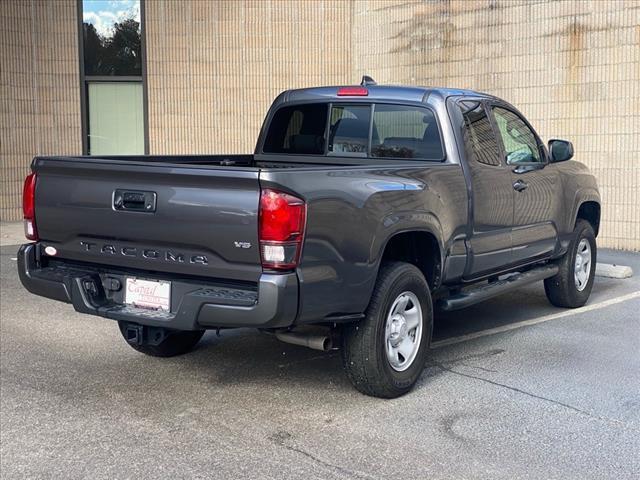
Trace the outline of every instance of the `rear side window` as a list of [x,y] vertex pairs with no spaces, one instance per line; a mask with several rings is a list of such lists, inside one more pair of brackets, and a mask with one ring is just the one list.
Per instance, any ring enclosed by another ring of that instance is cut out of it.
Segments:
[[331,153],[352,153],[366,155],[368,145],[371,105],[333,105],[331,112],[331,119],[329,133],[329,142],[328,151]]
[[271,121],[264,145],[263,150],[266,153],[323,155],[324,151],[325,139],[324,135],[326,127],[328,108],[326,104],[305,104],[303,105],[291,106],[280,108],[275,114]]
[[373,124],[371,147],[371,156],[379,157],[434,159],[441,160],[444,156],[441,140],[436,120],[433,111],[417,107],[394,105],[385,105],[381,104],[375,106]]
[[497,140],[483,105],[479,102],[468,101],[460,103],[465,124],[464,133],[464,139],[466,151],[468,156],[478,162],[486,165],[497,166],[501,165]]

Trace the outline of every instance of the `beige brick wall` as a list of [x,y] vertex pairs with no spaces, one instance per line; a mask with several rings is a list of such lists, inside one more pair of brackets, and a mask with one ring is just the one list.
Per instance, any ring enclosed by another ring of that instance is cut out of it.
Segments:
[[350,52],[351,16],[352,3],[344,1],[285,1],[256,0],[252,1],[180,2],[168,1],[146,2],[150,152],[155,153],[252,153],[266,109],[275,96],[287,88],[346,83],[352,81]]
[[17,220],[22,218],[21,207],[21,194],[22,184],[32,158],[38,154],[81,154],[81,128],[79,76],[77,43],[76,4],[75,0],[38,1],[34,0],[1,0],[0,5],[0,159],[1,168],[0,220]]
[[536,1],[481,0],[457,1],[354,1],[353,51],[354,78],[369,72],[378,82],[471,88],[497,95],[515,104],[531,121],[545,140],[554,137],[569,139],[574,143],[577,160],[586,163],[598,178],[603,200],[600,246],[640,250],[640,1],[596,0]]
[[[602,246],[640,250],[640,41],[640,1],[596,0],[547,0],[525,1],[493,0],[368,0],[289,1],[285,0],[199,1],[147,0],[146,4],[150,153],[251,153],[265,112],[272,99],[282,90],[316,85],[354,83],[366,72],[382,83],[454,86],[488,91],[512,102],[526,114],[544,138],[558,137],[573,140],[577,159],[589,165],[599,179],[603,197]],[[33,154],[78,154],[81,148],[80,113],[75,0],[5,0],[0,2],[0,52],[2,63],[0,82],[2,187],[0,199],[0,218],[5,221],[20,218],[20,185]]]

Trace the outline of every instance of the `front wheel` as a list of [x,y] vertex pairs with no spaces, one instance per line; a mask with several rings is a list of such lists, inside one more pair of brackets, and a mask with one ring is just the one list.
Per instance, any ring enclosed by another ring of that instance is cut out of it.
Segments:
[[593,285],[596,265],[597,249],[593,227],[585,220],[579,219],[575,226],[573,238],[566,253],[559,263],[560,268],[558,274],[545,280],[544,284],[547,297],[552,304],[559,307],[575,308],[583,306],[589,298]]
[[367,395],[384,398],[394,398],[409,392],[423,371],[431,338],[433,317],[432,303],[428,285],[421,271],[411,264],[400,262],[393,262],[382,265],[364,320],[344,327],[342,338],[342,353],[343,365],[348,377],[357,390]]

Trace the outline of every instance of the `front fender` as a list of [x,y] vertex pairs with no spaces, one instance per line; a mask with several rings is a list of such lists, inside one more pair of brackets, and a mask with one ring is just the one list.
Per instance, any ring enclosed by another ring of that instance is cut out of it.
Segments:
[[[577,220],[578,213],[582,205],[587,202],[594,202],[601,206],[601,199],[597,188],[589,187],[579,188],[575,193],[574,199],[573,201],[570,219],[571,222],[570,225],[573,229]],[[596,235],[598,233],[596,230]]]
[[580,206],[586,202],[593,201],[601,205],[601,200],[596,179],[590,172],[586,165],[576,161],[568,161],[556,165],[562,179],[561,186],[562,190],[561,205],[559,205],[557,220],[557,225],[561,239],[565,241],[570,237],[574,229]]

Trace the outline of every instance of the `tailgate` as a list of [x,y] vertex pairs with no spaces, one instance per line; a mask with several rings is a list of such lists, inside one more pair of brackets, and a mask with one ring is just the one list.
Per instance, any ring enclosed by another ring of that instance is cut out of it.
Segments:
[[259,170],[254,168],[198,167],[155,162],[151,163],[104,159],[35,158],[32,169],[39,175],[36,186],[36,222],[40,239],[46,244],[56,246],[60,258],[131,268],[223,279],[257,282],[262,271],[258,245]]

